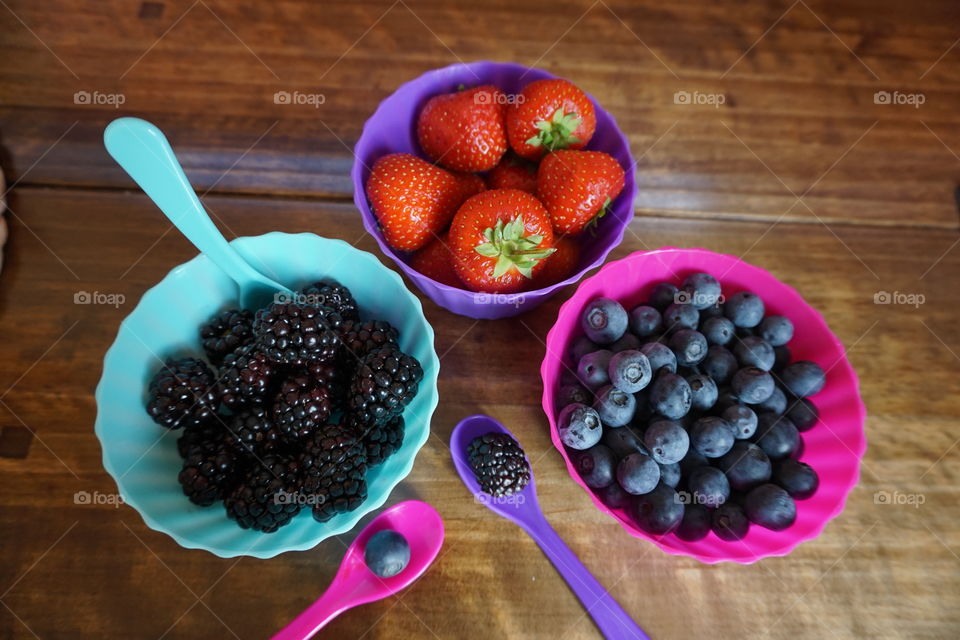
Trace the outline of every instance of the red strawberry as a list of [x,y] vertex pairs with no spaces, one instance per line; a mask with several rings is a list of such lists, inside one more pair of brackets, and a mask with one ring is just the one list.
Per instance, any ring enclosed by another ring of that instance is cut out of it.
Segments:
[[462,187],[467,194],[468,197],[487,189],[487,185],[483,178],[477,175],[470,173],[454,173],[460,182]]
[[549,213],[554,229],[560,234],[577,235],[593,220],[605,214],[608,206],[624,188],[625,172],[615,158],[603,152],[562,150],[548,155],[542,162],[538,171],[538,183],[537,194]]
[[555,241],[556,252],[544,260],[542,268],[528,284],[531,290],[545,287],[561,281],[572,275],[579,265],[580,253],[580,247],[574,239],[567,237],[561,237]]
[[596,119],[593,103],[585,93],[573,84],[563,79],[545,79],[532,82],[526,86],[513,102],[508,106],[506,120],[508,137],[511,147],[522,157],[532,160],[538,160],[548,152],[560,149],[580,149],[589,142],[595,131]]
[[393,248],[405,251],[414,251],[425,245],[445,229],[459,206],[479,188],[476,176],[457,176],[410,154],[399,153],[383,156],[375,162],[366,186],[372,209],[377,216],[387,243]]
[[495,167],[487,174],[487,180],[491,189],[519,189],[532,194],[536,194],[536,171],[537,167],[533,164],[510,153]]
[[450,249],[448,235],[444,234],[427,245],[416,253],[409,262],[410,266],[420,273],[438,282],[459,288],[464,287],[453,265],[453,256]]
[[479,87],[433,97],[426,104],[420,112],[417,125],[417,133],[420,145],[428,157],[437,163],[452,170],[468,172],[491,170],[498,163],[507,149],[505,122],[505,96],[494,85],[484,85]]
[[456,213],[449,233],[455,268],[462,281],[472,290],[496,293],[512,293],[520,291],[525,285],[545,264],[543,259],[553,253],[553,235],[548,214],[541,204],[533,195],[513,188],[484,191],[468,199]]

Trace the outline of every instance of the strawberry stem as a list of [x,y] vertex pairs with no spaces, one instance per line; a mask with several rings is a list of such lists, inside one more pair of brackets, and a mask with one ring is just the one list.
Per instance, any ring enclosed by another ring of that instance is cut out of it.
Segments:
[[555,252],[556,248],[539,248],[539,244],[543,241],[543,236],[538,234],[524,236],[525,230],[522,215],[518,215],[515,219],[505,224],[502,220],[498,220],[494,227],[486,229],[483,234],[487,241],[474,248],[480,255],[497,260],[494,270],[493,278],[499,278],[514,268],[526,278],[532,278],[532,270],[538,262]]
[[573,134],[582,122],[582,118],[576,113],[565,114],[562,108],[558,108],[549,120],[541,120],[536,123],[537,133],[525,142],[534,147],[542,147],[548,151],[553,151],[566,148],[581,140]]

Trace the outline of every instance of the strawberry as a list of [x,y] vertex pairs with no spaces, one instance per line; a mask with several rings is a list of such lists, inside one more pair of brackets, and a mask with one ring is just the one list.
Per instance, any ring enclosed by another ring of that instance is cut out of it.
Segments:
[[517,154],[530,160],[539,160],[548,152],[560,149],[580,149],[589,142],[595,131],[596,119],[593,103],[585,93],[573,84],[563,79],[545,79],[529,83],[507,108],[506,123],[509,143]]
[[490,170],[498,163],[508,147],[505,126],[505,98],[501,91],[491,84],[432,97],[418,115],[417,134],[421,148],[431,160],[447,168],[457,171],[469,172]]
[[373,166],[366,186],[372,209],[376,214],[387,243],[397,250],[414,251],[425,245],[446,228],[457,209],[465,200],[482,188],[482,180],[472,175],[455,175],[410,154],[397,153],[384,156],[377,160]]
[[512,154],[507,154],[498,165],[491,170],[487,176],[487,180],[491,189],[505,189],[509,188],[522,190],[532,194],[536,194],[536,166],[529,162]]
[[455,269],[463,282],[472,290],[496,293],[512,293],[520,291],[526,284],[545,264],[543,259],[553,253],[553,235],[548,214],[539,201],[532,195],[516,189],[498,189],[483,192],[468,199],[455,214],[449,234]]
[[539,166],[537,181],[537,194],[549,213],[555,231],[568,235],[577,235],[589,224],[605,214],[609,205],[624,188],[625,172],[615,158],[603,152],[562,150],[549,154]]
[[580,247],[574,239],[567,237],[561,237],[554,242],[556,252],[543,261],[543,267],[528,284],[530,290],[542,288],[561,281],[572,275],[579,265],[580,253]]
[[443,234],[413,255],[409,265],[420,273],[440,283],[462,289],[463,285],[453,265],[453,257],[449,245],[449,239],[447,234]]

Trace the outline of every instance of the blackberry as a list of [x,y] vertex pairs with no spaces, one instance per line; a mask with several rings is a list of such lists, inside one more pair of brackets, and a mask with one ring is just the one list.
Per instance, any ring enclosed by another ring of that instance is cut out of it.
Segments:
[[236,487],[225,498],[224,503],[228,517],[235,520],[240,527],[270,533],[289,523],[302,507],[302,502],[299,498],[299,481],[296,464],[289,458],[283,455],[269,454],[253,464],[243,475]]
[[268,411],[262,407],[251,407],[231,417],[227,427],[231,443],[240,455],[247,456],[255,458],[279,450],[284,444],[283,435],[281,431],[274,423]]
[[196,447],[205,445],[223,438],[225,434],[225,428],[221,419],[214,419],[201,424],[189,425],[184,429],[177,441],[177,446],[179,454],[182,458],[186,458],[191,450]]
[[468,462],[482,491],[491,496],[496,497],[512,495],[524,489],[530,481],[530,467],[519,444],[508,434],[492,432],[474,439],[467,447]]
[[344,349],[344,359],[348,367],[353,368],[359,359],[375,349],[387,346],[398,346],[399,333],[387,321],[370,321],[366,322],[352,321],[345,321],[341,327],[340,336]]
[[345,321],[359,322],[359,314],[358,305],[348,288],[335,282],[321,280],[310,285],[303,289],[301,293],[310,303],[329,308],[338,314]]
[[200,330],[203,349],[212,363],[217,364],[221,363],[228,354],[233,352],[238,348],[250,344],[253,340],[253,315],[250,311],[237,309],[226,309],[211,318]]
[[398,416],[382,424],[375,424],[371,426],[358,423],[352,416],[347,416],[344,423],[363,443],[365,447],[368,467],[378,465],[389,457],[401,447],[405,431],[405,423],[402,416]]
[[247,345],[226,356],[220,369],[219,391],[221,400],[224,406],[235,411],[247,406],[261,405],[266,402],[273,387],[274,380],[280,370],[279,366],[271,361],[264,352],[252,345]]
[[381,424],[390,419],[401,414],[404,408],[416,395],[423,373],[420,363],[414,358],[391,346],[377,349],[364,356],[352,378],[347,397],[347,408],[359,422],[365,425]]
[[341,316],[335,311],[327,307],[297,302],[272,303],[257,312],[254,323],[255,343],[272,361],[283,364],[303,365],[312,361],[326,362],[332,360],[338,353],[340,342],[338,331],[342,323]]
[[306,373],[298,373],[287,378],[283,381],[273,406],[273,416],[274,422],[281,433],[292,440],[307,438],[322,425],[326,423],[332,412],[333,406],[330,388]]
[[156,373],[149,386],[149,401],[147,405],[147,412],[156,423],[170,429],[200,425],[213,419],[218,408],[218,402],[214,374],[204,362],[195,358],[168,359],[161,369]]
[[324,522],[339,514],[354,510],[367,498],[367,490],[365,478],[367,467],[366,453],[363,443],[345,426],[330,424],[320,427],[307,441],[298,459],[298,465],[304,494],[313,498],[312,515],[317,521]]
[[221,499],[232,489],[242,469],[242,463],[235,450],[227,443],[225,437],[218,440],[211,440],[190,447],[184,460],[183,466],[178,476],[178,480],[185,495],[194,503],[201,506],[209,506]]

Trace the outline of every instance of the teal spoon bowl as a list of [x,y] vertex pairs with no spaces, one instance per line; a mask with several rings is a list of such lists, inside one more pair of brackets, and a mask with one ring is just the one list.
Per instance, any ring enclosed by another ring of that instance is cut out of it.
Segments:
[[417,453],[429,437],[430,420],[438,402],[439,361],[434,348],[434,332],[424,315],[420,301],[406,288],[399,275],[384,266],[377,258],[342,241],[306,233],[290,234],[275,232],[260,236],[236,238],[230,244],[248,264],[256,265],[283,286],[295,289],[323,278],[331,278],[350,288],[360,305],[363,317],[386,320],[399,330],[401,348],[421,361],[425,374],[418,393],[404,413],[406,431],[402,446],[394,455],[368,473],[368,498],[356,511],[342,514],[323,524],[314,521],[307,507],[290,524],[271,534],[242,529],[227,516],[221,503],[208,507],[195,506],[183,494],[176,478],[182,463],[175,444],[180,431],[169,431],[153,423],[145,411],[147,385],[164,358],[191,355],[203,356],[197,329],[220,309],[238,304],[238,286],[204,254],[172,269],[163,280],[145,293],[134,310],[122,321],[116,339],[105,356],[102,376],[96,390],[97,415],[95,431],[102,448],[104,466],[116,482],[122,499],[141,514],[147,525],[172,537],[182,547],[206,550],[221,557],[249,556],[266,559],[284,552],[310,549],[328,537],[350,531],[364,515],[383,505],[396,485],[410,473]]

